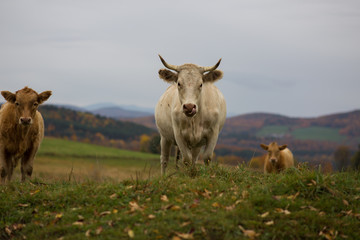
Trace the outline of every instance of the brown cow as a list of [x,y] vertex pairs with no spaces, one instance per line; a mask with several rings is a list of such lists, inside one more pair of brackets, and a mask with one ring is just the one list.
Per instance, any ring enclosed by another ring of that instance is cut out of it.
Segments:
[[278,146],[277,142],[273,142],[268,145],[262,144],[260,145],[263,149],[268,151],[268,153],[265,158],[264,167],[264,173],[279,172],[293,166],[294,166],[294,160],[292,152],[287,148],[287,145]]
[[1,91],[2,96],[8,101],[0,108],[0,165],[1,183],[4,184],[6,178],[10,181],[15,167],[21,158],[21,167],[22,181],[31,177],[33,169],[33,161],[44,135],[44,124],[42,116],[37,110],[38,106],[49,98],[53,92],[49,91],[46,91],[39,94],[30,88],[26,87],[14,93],[7,91]]

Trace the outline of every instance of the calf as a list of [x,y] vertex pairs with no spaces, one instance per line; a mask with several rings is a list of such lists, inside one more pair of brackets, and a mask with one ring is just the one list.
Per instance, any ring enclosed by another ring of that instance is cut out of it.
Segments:
[[277,142],[273,142],[268,145],[262,144],[260,145],[263,149],[268,151],[268,153],[265,158],[264,167],[264,173],[279,172],[293,166],[294,166],[294,160],[292,152],[287,148],[287,145],[278,146]]
[[1,91],[1,95],[8,101],[0,108],[0,167],[1,183],[4,184],[6,178],[10,181],[15,167],[21,158],[21,167],[22,181],[31,177],[33,169],[33,161],[44,135],[44,122],[40,112],[37,111],[38,106],[48,99],[52,93],[51,91],[46,91],[39,94],[30,88],[26,87],[14,93],[7,91]]

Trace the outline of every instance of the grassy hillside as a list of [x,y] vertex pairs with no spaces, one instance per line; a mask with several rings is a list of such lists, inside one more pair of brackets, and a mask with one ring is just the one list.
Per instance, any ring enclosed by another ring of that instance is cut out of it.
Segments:
[[304,140],[311,140],[326,141],[341,142],[345,140],[346,138],[347,137],[339,134],[339,129],[323,127],[308,127],[306,128],[301,128],[295,129],[292,133],[295,139]]
[[163,178],[156,177],[143,180],[129,180],[118,183],[106,182],[101,183],[89,181],[81,184],[64,181],[46,184],[35,182],[22,184],[14,182],[6,186],[0,186],[0,238],[5,239],[120,239],[331,239],[357,239],[360,225],[360,173],[348,172],[338,173],[331,175],[324,175],[317,171],[308,170],[305,166],[299,169],[289,169],[286,173],[265,175],[259,172],[255,172],[243,167],[228,169],[216,166],[206,167],[198,166],[198,170],[189,175],[186,171],[181,171]]
[[[148,174],[155,175],[159,173],[159,155],[123,150],[119,149],[88,144],[53,138],[45,138],[42,144],[34,162],[34,177],[39,177],[46,180],[68,180],[83,181],[88,179],[95,180],[109,180],[118,181],[133,177],[135,178],[139,172],[143,172],[145,168]],[[19,167],[16,170],[15,178],[19,179],[20,172]]]
[[103,138],[117,140],[121,139],[124,140],[133,140],[143,134],[147,134],[149,135],[155,133],[154,130],[138,124],[130,122],[117,120],[85,112],[80,112],[61,107],[54,105],[42,105],[39,109],[44,118],[46,131],[46,136],[58,137],[62,138],[66,137],[71,138],[75,137],[78,139],[87,139],[92,142],[96,141],[98,137],[97,135],[101,134]]
[[132,151],[125,150],[95,145],[60,139],[52,138],[45,138],[38,153],[41,157],[43,155],[47,156],[70,157],[97,158],[100,159],[112,158],[113,159],[142,159],[140,160],[149,159],[159,159],[159,155]]
[[256,136],[259,137],[275,137],[280,138],[285,136],[286,134],[296,140],[309,140],[322,141],[341,142],[345,140],[346,136],[340,134],[339,129],[335,128],[325,127],[297,127],[292,130],[293,126],[281,125],[282,126],[276,125],[269,125],[263,127],[257,131]]

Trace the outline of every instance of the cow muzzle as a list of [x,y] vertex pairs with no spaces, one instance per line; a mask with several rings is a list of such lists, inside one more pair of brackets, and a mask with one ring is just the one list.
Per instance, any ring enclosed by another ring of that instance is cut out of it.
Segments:
[[276,158],[271,158],[270,160],[271,164],[276,164],[277,160]]
[[184,114],[188,117],[193,117],[197,112],[196,105],[191,103],[188,103],[183,105],[183,110]]
[[20,117],[19,122],[21,125],[27,126],[32,124],[32,118],[30,117]]

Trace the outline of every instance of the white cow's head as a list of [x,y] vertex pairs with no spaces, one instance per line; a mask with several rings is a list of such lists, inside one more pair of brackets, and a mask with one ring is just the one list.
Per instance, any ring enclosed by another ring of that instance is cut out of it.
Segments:
[[[222,78],[223,72],[215,69],[220,65],[221,59],[214,66],[210,67],[201,67],[194,64],[186,64],[179,66],[173,65],[166,63],[164,59],[159,55],[160,58],[164,66],[170,70],[164,69],[159,69],[159,74],[160,78],[167,82],[172,83],[176,83],[179,95],[179,99],[183,109],[183,113],[188,117],[194,117],[199,110],[199,104],[201,99],[201,95],[203,84],[210,83],[214,82]],[[176,72],[169,71],[171,70],[172,70]]]

